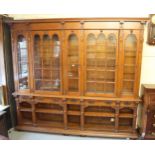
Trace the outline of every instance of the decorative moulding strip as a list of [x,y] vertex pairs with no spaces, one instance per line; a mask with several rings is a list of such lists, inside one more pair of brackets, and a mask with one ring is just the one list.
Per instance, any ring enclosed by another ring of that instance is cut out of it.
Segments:
[[103,21],[107,22],[107,21],[111,22],[115,21],[116,22],[124,21],[124,22],[128,21],[129,23],[129,21],[134,22],[139,22],[144,21],[146,22],[150,19],[148,18],[128,18],[130,17],[123,18],[119,17],[121,18],[57,18],[49,19],[51,18],[47,19],[32,19],[16,20],[11,20],[6,22],[11,23],[28,23],[26,22],[35,23],[42,23],[57,22],[63,21],[64,22],[77,22],[81,21],[86,22],[105,22]]

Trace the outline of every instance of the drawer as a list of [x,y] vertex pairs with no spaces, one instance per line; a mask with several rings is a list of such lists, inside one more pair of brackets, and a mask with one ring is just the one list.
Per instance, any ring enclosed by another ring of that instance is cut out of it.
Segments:
[[151,110],[153,109],[149,110],[148,108],[147,119],[147,125],[146,132],[150,134],[150,132],[155,132],[155,110]]
[[155,94],[150,94],[149,96],[150,104],[155,104]]

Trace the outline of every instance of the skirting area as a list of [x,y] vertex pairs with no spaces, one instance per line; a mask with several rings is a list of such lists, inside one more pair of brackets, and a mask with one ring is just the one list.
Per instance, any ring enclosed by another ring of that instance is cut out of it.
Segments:
[[[64,135],[54,134],[38,133],[30,132],[16,131],[13,129],[9,131],[9,138],[12,140],[112,140],[114,139],[109,138],[103,138],[89,137],[73,136]],[[114,140],[118,140],[119,139],[115,139]]]

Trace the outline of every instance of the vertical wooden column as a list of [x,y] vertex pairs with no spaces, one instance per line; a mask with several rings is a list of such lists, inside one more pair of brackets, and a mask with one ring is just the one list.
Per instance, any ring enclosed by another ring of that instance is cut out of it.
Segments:
[[80,100],[81,112],[81,130],[84,130],[84,104],[83,100]]
[[133,132],[135,132],[136,126],[137,113],[137,105],[138,107],[137,102],[133,109],[133,124],[132,129],[133,127]]
[[119,112],[120,102],[118,102],[120,101],[116,102],[115,115],[115,132],[118,132],[119,122]]
[[84,67],[85,69],[84,62],[84,57],[85,59],[84,54],[84,21],[80,21],[81,26],[80,35],[80,51],[81,49],[80,53],[79,57],[80,55],[80,74],[81,72],[80,79],[80,95],[84,96],[83,95],[85,94],[84,90],[84,86],[85,80],[84,82],[84,77],[82,77],[84,74],[84,70],[85,72]]
[[22,120],[20,110],[20,105],[19,101],[20,103],[18,96],[14,96],[15,98],[17,110],[17,118],[18,124],[21,124]]
[[119,97],[121,96],[122,86],[123,72],[123,64],[124,54],[123,47],[124,49],[123,44],[124,35],[123,28],[124,23],[122,20],[120,23],[119,38],[118,37],[119,41],[118,46],[118,52],[119,50],[118,55],[118,67],[117,65],[118,69],[117,67],[118,72],[117,76],[118,82],[116,85],[117,89],[116,91],[116,95]]
[[68,122],[67,115],[67,105],[66,101],[68,100],[64,99],[63,100],[64,115],[64,129],[67,130],[68,126],[67,127]]
[[32,97],[31,105],[32,109],[32,118],[33,126],[36,126],[36,111],[35,113],[36,107],[36,103]]

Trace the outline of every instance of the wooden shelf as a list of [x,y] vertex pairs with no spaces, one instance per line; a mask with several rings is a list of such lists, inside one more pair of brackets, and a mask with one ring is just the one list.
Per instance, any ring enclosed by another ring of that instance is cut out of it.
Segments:
[[124,82],[135,82],[135,80],[131,79],[123,79]]
[[18,110],[25,112],[32,112],[32,109],[30,108],[21,108]]
[[28,125],[32,125],[32,123],[33,125],[32,120],[26,119],[22,119],[22,124]]
[[115,113],[111,113],[101,112],[85,112],[84,115],[86,116],[99,117],[109,117],[107,118],[111,117],[115,117]]
[[80,123],[72,123],[68,122],[67,124],[67,128],[70,129],[80,129],[81,127],[80,128]]
[[106,66],[105,69],[101,69],[96,67],[97,68],[87,68],[87,71],[91,71],[100,72],[115,72],[117,70],[111,70],[113,69],[109,70],[111,69],[106,69]]
[[124,67],[136,67],[136,65],[134,64],[124,64]]
[[78,77],[74,77],[68,76],[68,79],[71,80],[79,80],[79,78]]
[[47,67],[48,68],[42,67],[36,67],[33,69],[38,70],[45,70],[56,71],[60,71],[60,69],[59,68],[55,68]]
[[115,129],[115,125],[104,125],[90,124],[85,124],[84,126],[85,130],[89,130],[100,131],[114,131]]
[[36,125],[39,126],[37,125],[42,126],[47,126],[52,127],[63,128],[64,126],[63,122],[55,122],[43,120],[37,120]]
[[72,111],[71,110],[67,111],[68,116],[69,115],[73,115],[80,116],[81,114],[81,112],[79,111]]
[[134,118],[133,114],[119,114],[119,117],[122,118]]
[[55,114],[62,114],[65,113],[61,110],[55,110],[51,109],[53,110],[49,109],[39,109],[39,108],[34,111],[38,113],[42,113]]
[[115,82],[103,81],[94,81],[90,80],[92,81],[88,80],[90,81],[87,80],[87,83],[97,83],[102,84],[100,83],[107,84],[115,84]]
[[49,82],[56,81],[60,82],[60,80],[47,79],[35,79],[35,81],[44,81]]
[[121,131],[129,131],[133,132],[133,128],[129,126],[120,126],[120,124],[118,130]]

